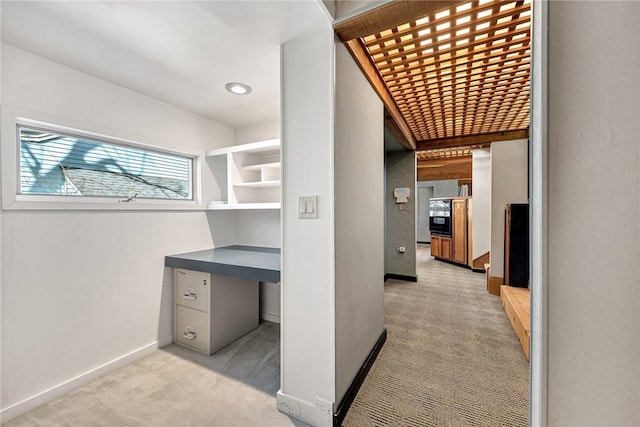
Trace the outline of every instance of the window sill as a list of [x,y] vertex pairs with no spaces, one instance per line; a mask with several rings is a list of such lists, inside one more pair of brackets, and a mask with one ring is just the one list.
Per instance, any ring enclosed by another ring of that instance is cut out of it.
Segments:
[[205,205],[194,202],[180,202],[174,203],[158,201],[136,200],[129,202],[119,202],[118,200],[82,201],[69,200],[59,201],[52,201],[48,200],[44,201],[31,199],[29,200],[15,200],[8,203],[3,203],[2,210],[5,211],[203,211],[207,210]]

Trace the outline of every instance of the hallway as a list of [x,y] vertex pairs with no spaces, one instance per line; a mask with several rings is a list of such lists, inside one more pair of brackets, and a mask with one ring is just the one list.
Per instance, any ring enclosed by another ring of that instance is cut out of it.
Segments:
[[346,416],[344,426],[387,425],[422,426],[462,425],[485,426],[522,426],[528,424],[529,380],[529,366],[498,298],[487,293],[485,275],[435,260],[430,255],[429,245],[418,244],[418,283],[390,280],[385,283],[385,323],[388,333],[388,339]]

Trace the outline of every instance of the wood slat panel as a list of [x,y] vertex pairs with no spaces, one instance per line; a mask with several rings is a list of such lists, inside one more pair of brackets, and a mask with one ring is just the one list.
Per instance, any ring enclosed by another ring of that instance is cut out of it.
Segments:
[[[470,43],[468,42],[469,34],[463,34],[459,36],[443,39],[442,44],[456,44],[440,50],[441,55],[467,49],[471,51],[476,47],[484,45],[506,39],[504,34],[496,34],[499,30],[508,29],[511,27],[524,23],[528,23],[530,17],[520,17],[519,19],[491,27],[488,27],[487,31],[474,35],[475,41]],[[434,46],[438,44],[432,42],[433,38],[441,37],[443,34],[450,35],[451,31],[447,30],[434,33],[433,35],[419,37],[410,43],[399,43],[389,48],[382,50],[388,52],[394,52],[382,57],[387,64],[381,65],[380,68],[382,70],[395,68],[394,59],[401,58],[404,60],[407,56],[418,53],[418,57],[423,56],[424,51],[430,49],[430,47],[425,48],[423,42],[428,41],[427,45]],[[516,31],[512,31],[508,36],[514,37],[523,34],[529,34],[529,28],[527,27]],[[373,59],[377,62],[376,57],[380,58],[379,51],[374,50],[371,54]],[[502,43],[497,43],[495,49],[506,46]],[[489,36],[485,38],[475,38],[483,34]],[[462,40],[468,40],[463,45],[457,43]]]
[[417,151],[416,154],[417,161],[432,160],[455,160],[461,158],[471,158],[472,154],[471,150],[476,149],[485,149],[489,147],[490,143],[480,143],[482,144],[477,144],[443,148],[439,148]]
[[[429,30],[433,26],[437,26],[448,21],[449,17],[444,17],[431,22],[417,23],[424,20],[424,18],[416,21],[415,27],[394,33],[390,35],[378,37],[370,37],[369,42],[365,43],[365,47],[375,49],[377,45],[381,50],[385,45],[385,43],[397,38],[401,38],[412,34],[418,32]],[[529,9],[529,5],[523,4],[512,9],[492,15],[486,18],[480,18],[473,24],[483,24],[492,20],[490,19],[499,19],[513,15],[515,13],[522,13]],[[463,31],[467,29],[471,30],[473,25],[469,19],[468,23],[464,18],[458,18],[463,22],[457,23],[457,31]],[[480,13],[484,10],[493,8],[495,4],[490,4],[483,9],[481,5],[464,11],[466,16],[474,12]],[[503,5],[509,4],[515,0],[507,0],[499,3]],[[461,1],[458,5],[469,3],[468,1]],[[426,12],[423,16],[427,16]]]
[[467,164],[472,162],[471,156],[462,156],[458,157],[440,159],[418,160],[417,165],[417,169],[424,168],[432,168],[445,167],[453,165],[458,165]]
[[434,11],[464,2],[447,0],[432,0],[426,1],[404,0],[396,1],[382,5],[368,12],[348,19],[340,20],[334,24],[334,30],[341,40],[345,42],[396,27],[408,22],[414,20],[416,16],[424,16]]
[[449,165],[441,167],[427,168],[421,168],[417,169],[417,181],[426,181],[443,180],[454,179],[458,180],[463,179],[471,179],[472,173],[472,166],[471,162],[454,165]]
[[520,130],[506,131],[500,132],[465,136],[428,140],[418,141],[417,146],[417,150],[420,151],[451,147],[470,146],[499,141],[511,140],[528,138],[528,129],[522,129]]
[[397,111],[393,118],[402,117],[402,134],[407,133],[404,124],[421,147],[448,147],[458,143],[465,145],[478,143],[477,139],[455,139],[472,135],[495,135],[511,131],[525,132],[529,125],[530,93],[530,34],[531,0],[470,0],[449,2],[435,1],[392,1],[361,16],[335,24],[336,30],[343,40],[359,36],[359,46],[368,57],[367,61],[379,82],[386,86],[386,92]]

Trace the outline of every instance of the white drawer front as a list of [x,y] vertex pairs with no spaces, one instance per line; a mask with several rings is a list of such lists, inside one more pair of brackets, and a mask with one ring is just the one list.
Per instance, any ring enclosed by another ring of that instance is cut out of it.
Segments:
[[202,311],[207,313],[210,288],[210,274],[203,272],[194,271],[177,268],[175,270],[175,284],[174,286],[175,292],[174,296],[176,304]]
[[209,355],[210,349],[210,324],[208,314],[202,312],[178,305],[176,308],[176,323],[175,340],[186,345],[199,350]]

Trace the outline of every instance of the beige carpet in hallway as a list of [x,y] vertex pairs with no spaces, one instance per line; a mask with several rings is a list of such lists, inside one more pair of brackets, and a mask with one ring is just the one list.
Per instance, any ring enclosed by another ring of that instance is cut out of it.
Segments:
[[385,322],[388,334],[386,343],[366,379],[344,421],[343,426],[526,426],[528,422],[529,380],[529,366],[498,298],[487,293],[485,276],[461,267],[437,261],[430,257],[428,245],[418,245],[418,271],[419,279],[417,283],[389,280],[385,286]]

